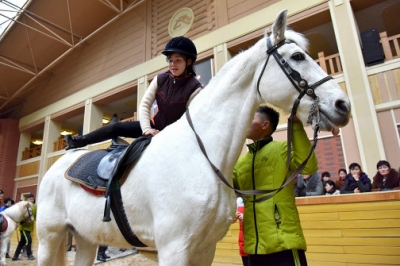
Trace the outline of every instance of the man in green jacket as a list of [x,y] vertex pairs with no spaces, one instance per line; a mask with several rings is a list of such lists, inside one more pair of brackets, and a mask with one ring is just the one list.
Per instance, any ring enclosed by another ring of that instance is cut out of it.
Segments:
[[[12,259],[14,261],[20,260],[19,256],[23,246],[26,246],[27,256],[28,256],[28,260],[33,260],[35,259],[33,255],[32,254],[31,245],[32,247],[32,241],[31,232],[33,231],[34,227],[34,221],[33,221],[29,223],[20,223],[19,228],[21,234],[21,238],[19,242],[16,250]],[[29,194],[26,196],[26,200],[32,203],[33,203],[32,209],[32,214],[35,220],[36,218],[37,205],[35,204],[35,199],[33,194]]]
[[[307,265],[305,254],[306,246],[295,201],[294,188],[295,181],[293,181],[268,200],[257,202],[245,201],[244,216],[244,250],[249,256],[250,266],[283,265]],[[293,126],[293,138],[291,159],[289,173],[286,172],[286,165],[288,148],[286,141],[273,141],[271,136],[279,123],[279,113],[267,106],[260,106],[255,113],[254,118],[248,131],[247,138],[253,140],[253,144],[248,145],[249,151],[239,159],[234,169],[233,180],[235,188],[242,190],[266,190],[280,187],[284,180],[289,177],[306,158],[311,148],[311,144],[299,119],[295,116]],[[310,175],[318,170],[317,159],[314,152],[301,173]],[[266,195],[248,197],[249,201]]]

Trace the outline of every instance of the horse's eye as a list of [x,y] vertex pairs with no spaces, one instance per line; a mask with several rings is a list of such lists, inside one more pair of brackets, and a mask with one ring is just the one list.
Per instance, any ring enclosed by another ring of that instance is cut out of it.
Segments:
[[297,61],[301,61],[305,59],[305,57],[302,53],[298,52],[296,53],[295,53],[290,57],[294,60]]

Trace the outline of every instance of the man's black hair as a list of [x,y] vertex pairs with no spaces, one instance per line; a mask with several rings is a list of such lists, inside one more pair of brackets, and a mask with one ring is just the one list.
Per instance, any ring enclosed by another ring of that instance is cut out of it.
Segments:
[[279,123],[279,113],[275,110],[272,108],[265,105],[258,107],[257,111],[255,112],[265,115],[267,120],[272,124],[273,132],[275,131]]
[[320,175],[323,177],[331,177],[330,173],[328,172],[324,172]]
[[6,197],[4,200],[4,203],[7,204],[9,202],[13,203],[11,202],[13,201],[10,197]]

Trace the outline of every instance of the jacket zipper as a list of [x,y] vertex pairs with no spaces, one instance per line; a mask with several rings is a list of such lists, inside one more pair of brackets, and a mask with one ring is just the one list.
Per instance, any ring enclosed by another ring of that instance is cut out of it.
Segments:
[[[255,249],[254,254],[258,254],[258,250],[259,238],[257,224],[256,205],[256,201],[255,203],[256,197],[254,194],[253,199],[253,208],[254,224],[256,241],[255,245]],[[254,171],[255,166],[255,162],[256,154],[258,146],[258,141],[256,141],[255,146],[255,150],[253,151],[252,170],[252,176],[253,190],[256,190],[255,181]]]
[[[177,77],[173,76],[173,82],[174,86],[171,88],[170,88],[169,92],[170,92],[168,96],[167,101],[168,106],[170,106],[171,100],[173,97],[176,91],[176,85],[175,87],[176,82],[176,78]],[[165,111],[164,109],[164,116],[166,120],[167,121],[168,121],[169,115],[169,109],[168,107]]]
[[274,214],[274,218],[278,229],[280,228],[281,220],[281,216],[279,212],[278,206],[275,203]]

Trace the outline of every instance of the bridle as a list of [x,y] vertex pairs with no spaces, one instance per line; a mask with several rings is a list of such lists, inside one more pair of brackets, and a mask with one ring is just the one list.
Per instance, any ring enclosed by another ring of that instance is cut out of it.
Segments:
[[[210,160],[206,152],[204,145],[195,130],[189,113],[189,109],[186,110],[186,116],[189,123],[196,136],[200,148],[213,169],[222,182],[234,190],[236,194],[251,202],[259,202],[264,201],[272,197],[295,179],[297,176],[304,168],[312,154],[316,146],[318,137],[319,125],[320,120],[318,103],[319,99],[315,92],[315,88],[332,79],[332,76],[327,76],[311,85],[309,85],[307,81],[301,77],[300,73],[293,69],[285,59],[278,53],[278,48],[286,44],[295,43],[292,41],[285,39],[273,46],[269,37],[267,37],[267,57],[257,82],[257,92],[262,99],[259,88],[261,79],[264,73],[271,54],[272,54],[283,72],[299,93],[299,94],[292,107],[291,114],[288,119],[287,140],[287,148],[288,146],[287,156],[286,173],[289,172],[291,157],[293,125],[293,119],[296,114],[300,101],[306,94],[315,100],[307,121],[311,123],[316,114],[316,122],[314,128],[314,134],[313,143],[307,157],[293,173],[289,178],[285,178],[280,187],[267,190],[239,190],[232,187],[228,181],[214,164]],[[245,196],[252,195],[260,195],[262,194],[268,194],[268,195],[252,200],[247,199]]]
[[33,215],[30,209],[29,205],[26,206],[26,211],[25,211],[23,216],[25,216],[25,213],[28,213],[28,217],[23,219],[25,221],[29,220],[32,221],[33,221],[32,216],[33,218]]

